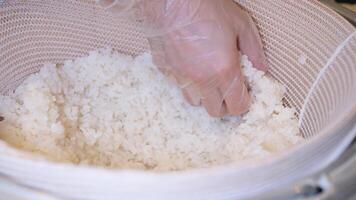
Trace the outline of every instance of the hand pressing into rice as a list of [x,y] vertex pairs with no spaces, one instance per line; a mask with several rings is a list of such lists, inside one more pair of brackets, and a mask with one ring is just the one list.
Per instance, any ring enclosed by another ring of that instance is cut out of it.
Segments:
[[163,0],[143,1],[139,3],[149,28],[146,32],[149,39],[154,61],[163,73],[173,77],[181,88],[184,96],[193,105],[203,105],[210,115],[216,117],[221,117],[226,114],[238,115],[247,111],[250,104],[250,96],[245,83],[240,64],[240,53],[248,55],[254,66],[261,70],[266,71],[267,67],[262,45],[257,29],[250,16],[230,0],[173,0],[169,1]]

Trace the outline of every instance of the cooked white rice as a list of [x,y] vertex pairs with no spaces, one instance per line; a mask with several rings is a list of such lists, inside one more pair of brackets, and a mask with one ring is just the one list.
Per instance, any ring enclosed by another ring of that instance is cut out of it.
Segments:
[[227,117],[223,119],[211,118],[202,107],[193,107],[186,103],[177,87],[160,73],[152,63],[149,53],[134,58],[122,55],[109,49],[91,52],[87,56],[66,62],[62,65],[47,64],[38,73],[30,76],[10,96],[0,96],[0,115],[5,117],[5,121],[0,122],[0,137],[14,146],[43,155],[52,160],[111,167],[154,170],[178,170],[202,167],[252,159],[260,159],[275,153],[284,151],[305,140],[300,136],[294,109],[283,106],[282,101],[284,94],[283,86],[263,73],[253,68],[245,55],[242,59],[244,72],[251,87],[254,100],[250,110],[242,119],[238,117]]

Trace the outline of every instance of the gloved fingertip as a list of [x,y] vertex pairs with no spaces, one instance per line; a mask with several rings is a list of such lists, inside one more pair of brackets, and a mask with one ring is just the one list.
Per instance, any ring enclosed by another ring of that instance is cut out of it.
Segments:
[[249,111],[250,105],[251,107],[251,101],[252,103],[251,97],[249,93],[247,93],[244,98],[243,103],[242,101],[241,106],[239,111],[239,115],[243,114]]
[[257,61],[252,61],[254,67],[258,69],[259,70],[266,72],[267,72],[269,68],[268,63],[265,57],[263,55],[262,59],[261,57],[257,58]]
[[227,110],[225,104],[224,105],[222,97],[223,96],[219,95],[218,91],[212,92],[213,95],[211,95],[203,99],[202,100],[202,104],[210,116],[217,118],[220,118],[224,116],[227,112]]
[[200,97],[194,94],[187,89],[182,89],[182,93],[187,102],[193,106],[200,106],[201,104],[201,102]]
[[218,118],[222,118],[226,113],[226,109],[223,109],[223,106],[222,109],[218,112],[212,112],[211,110],[207,109],[206,110],[211,117]]

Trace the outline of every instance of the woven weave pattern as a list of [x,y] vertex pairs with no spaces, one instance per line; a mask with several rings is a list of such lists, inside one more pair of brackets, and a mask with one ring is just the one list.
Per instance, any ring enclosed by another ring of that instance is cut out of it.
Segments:
[[[91,50],[107,46],[112,46],[117,50],[124,53],[134,55],[144,51],[148,48],[147,42],[138,28],[140,24],[120,18],[105,11],[90,1],[30,1],[6,1],[0,12],[1,19],[0,24],[0,92],[5,93],[17,87],[28,74],[38,71],[42,64],[48,62],[54,63],[80,56]],[[277,79],[287,86],[287,103],[297,108],[298,113],[302,108],[309,91],[320,71],[339,45],[351,34],[355,31],[353,27],[345,22],[337,15],[316,5],[313,1],[304,0],[300,2],[290,0],[284,1],[255,1],[239,0],[238,3],[246,9],[254,18],[260,31],[265,47],[266,54],[271,68],[270,73]],[[308,137],[317,134],[316,126],[322,126],[326,121],[320,116],[315,119],[302,120],[302,132]],[[342,73],[353,74],[352,61],[346,63],[337,62],[331,65],[344,69]],[[342,54],[349,60],[355,57],[351,55],[356,51],[352,49]],[[341,74],[334,73],[327,84],[332,85]],[[327,102],[321,98],[317,105],[327,109]],[[342,90],[348,86],[355,89],[355,85],[343,85],[338,88]],[[305,105],[309,110],[317,108]],[[332,100],[333,93],[328,95],[332,95],[328,100]],[[301,64],[300,59],[306,60]],[[356,43],[352,39],[349,43]]]
[[[355,39],[349,41],[348,50],[342,51],[328,68],[337,68],[340,70],[329,74],[327,80],[319,84],[315,89],[320,90],[322,87],[324,92],[310,91],[319,74],[333,55],[339,45],[345,41],[356,30],[349,24],[344,22],[341,17],[319,5],[316,2],[307,0],[297,1],[290,0],[282,1],[266,0],[268,1],[260,1],[238,0],[237,2],[244,7],[254,18],[259,28],[265,47],[265,51],[271,68],[270,73],[285,85],[288,91],[286,100],[291,105],[297,108],[298,114],[305,106],[305,112],[308,116],[308,120],[301,119],[301,129],[305,137],[309,138],[317,134],[321,127],[326,124],[328,120],[325,112],[331,110],[340,109],[347,106],[345,101],[341,103],[338,98],[352,99],[351,96],[352,92],[346,88],[352,88],[356,91],[355,74]],[[309,92],[313,96],[313,100],[304,104]],[[338,116],[334,113],[327,114],[333,117],[334,121]],[[343,85],[338,84],[340,79],[344,79]],[[318,113],[314,113],[318,110],[324,114]],[[337,92],[331,90],[336,87]],[[349,74],[349,76],[344,76],[344,74]],[[319,110],[323,107],[323,111]]]
[[[342,122],[344,114],[354,111],[356,103],[356,29],[335,13],[313,0],[236,0],[239,4],[252,15],[260,31],[272,75],[287,87],[286,103],[297,108],[302,133],[308,140],[322,133],[328,133],[325,129],[329,124]],[[119,174],[125,172],[99,171],[79,167],[56,165],[52,163],[37,163],[19,156],[9,148],[4,148],[0,142],[0,172],[32,187],[44,189],[69,198],[89,199],[102,198],[104,193],[109,197],[122,194],[140,199],[136,195],[140,195],[146,199],[155,199],[156,191],[162,192],[161,197],[175,194],[177,199],[198,199],[193,194],[198,194],[198,190],[205,191],[200,194],[207,199],[222,199],[244,197],[271,188],[280,186],[288,181],[293,181],[321,167],[315,165],[327,163],[322,159],[329,158],[347,134],[335,132],[320,140],[312,140],[314,146],[308,145],[293,154],[267,166],[249,168],[241,170],[220,171],[209,175],[202,173],[195,176],[189,174],[177,175],[148,175],[142,179],[141,174]],[[139,23],[126,20],[104,10],[91,1],[83,0],[6,0],[0,7],[0,93],[4,94],[16,88],[28,75],[37,71],[45,62],[57,63],[83,55],[91,50],[107,46],[111,46],[125,54],[136,55],[148,49],[148,43],[139,29]],[[162,186],[158,180],[168,181]],[[184,191],[195,191],[192,193],[184,193]],[[139,187],[141,193],[136,193]]]
[[49,62],[54,63],[80,56],[90,51],[101,47],[110,46],[123,53],[134,55],[144,51],[148,45],[142,34],[137,29],[138,25],[134,23],[119,19],[109,13],[103,12],[94,2],[84,1],[33,1],[6,1],[0,11],[0,91],[3,93],[15,88],[28,74],[38,71],[40,66],[44,63]]

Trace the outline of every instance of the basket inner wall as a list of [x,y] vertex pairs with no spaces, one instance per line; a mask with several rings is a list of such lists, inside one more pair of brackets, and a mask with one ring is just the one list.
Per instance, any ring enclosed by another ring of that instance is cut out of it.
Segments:
[[[298,116],[304,107],[303,115],[300,120],[302,134],[308,139],[316,135],[331,120],[336,120],[344,108],[354,104],[355,95],[351,93],[356,90],[356,55],[356,37],[349,37],[355,31],[353,27],[334,13],[315,2],[306,0],[298,1],[277,1],[237,0],[239,4],[252,15],[258,26],[265,48],[266,55],[269,62],[271,75],[284,84],[288,90],[286,100],[288,104],[297,108]],[[136,55],[148,49],[148,44],[142,33],[138,30],[139,23],[126,20],[112,14],[96,6],[94,2],[66,0],[58,1],[37,1],[33,0],[23,1],[14,0],[3,3],[0,8],[0,93],[4,94],[13,90],[30,74],[38,71],[44,63],[57,63],[83,55],[89,51],[104,47],[109,46],[125,54]],[[327,68],[323,70],[339,45],[348,38],[348,42],[335,59]],[[315,85],[320,71],[324,72]]]

